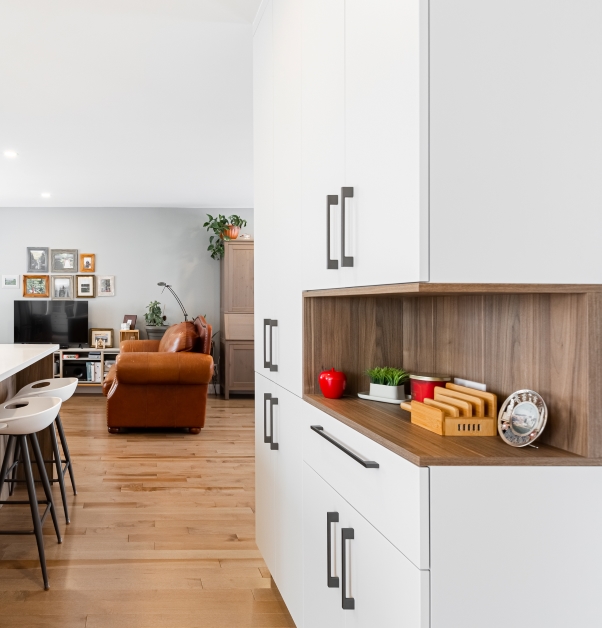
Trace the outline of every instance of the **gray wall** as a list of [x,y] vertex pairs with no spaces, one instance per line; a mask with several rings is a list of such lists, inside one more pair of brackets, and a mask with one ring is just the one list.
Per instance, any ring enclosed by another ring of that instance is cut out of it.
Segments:
[[[219,327],[219,263],[211,258],[207,250],[209,236],[203,226],[207,211],[215,216],[219,210],[140,208],[0,208],[0,275],[27,274],[26,247],[41,246],[52,248],[76,248],[79,252],[96,253],[96,275],[115,275],[116,296],[89,299],[89,327],[109,327],[115,330],[116,336],[125,314],[138,314],[138,328],[145,329],[143,316],[150,301],[158,300],[165,305],[169,324],[183,320],[182,313],[172,295],[167,291],[162,294],[157,282],[164,281],[172,285],[191,316],[205,313],[216,331]],[[0,343],[13,343],[13,300],[22,298],[22,290],[0,289]],[[253,234],[253,210],[220,211],[226,215],[237,213],[250,222],[243,232]]]

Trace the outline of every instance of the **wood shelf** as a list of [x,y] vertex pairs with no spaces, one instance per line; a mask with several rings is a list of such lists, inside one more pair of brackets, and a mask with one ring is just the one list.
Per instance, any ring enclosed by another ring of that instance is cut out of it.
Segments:
[[408,413],[396,405],[368,401],[350,397],[334,400],[315,394],[307,394],[303,396],[307,402],[416,465],[422,466],[602,466],[602,459],[583,457],[536,441],[537,447],[514,448],[506,444],[498,437],[444,437],[412,424]]

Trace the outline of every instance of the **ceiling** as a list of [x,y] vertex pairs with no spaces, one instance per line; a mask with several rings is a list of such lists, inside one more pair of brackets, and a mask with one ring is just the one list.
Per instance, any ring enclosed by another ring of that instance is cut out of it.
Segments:
[[[0,5],[0,207],[167,207],[252,208],[252,22],[261,0],[47,0],[1,0]],[[17,159],[7,159],[2,154],[9,149],[18,152]]]

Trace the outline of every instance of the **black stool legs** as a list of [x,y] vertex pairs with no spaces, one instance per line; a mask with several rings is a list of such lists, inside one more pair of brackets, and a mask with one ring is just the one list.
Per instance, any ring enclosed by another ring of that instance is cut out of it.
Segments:
[[57,428],[58,428],[59,436],[65,457],[65,461],[67,470],[68,470],[74,494],[77,495],[76,483],[74,478],[73,467],[70,454],[61,419],[59,413],[55,421]]
[[[0,534],[4,535],[23,534],[35,534],[45,589],[49,589],[49,583],[45,558],[44,543],[42,527],[49,510],[53,520],[58,542],[62,542],[49,480],[47,476],[38,441],[35,434],[30,434],[29,438],[33,449],[46,499],[38,501],[34,481],[26,435],[10,436],[0,472],[0,492],[5,482],[11,457],[18,443],[23,460],[24,473],[28,492],[28,501],[0,501],[0,504],[10,505],[15,504],[25,504],[29,503],[34,527],[33,531],[13,530],[0,530]],[[42,518],[40,516],[38,504],[46,504],[46,508]]]
[[65,488],[62,464],[54,425],[50,426],[51,441],[53,450],[53,454],[57,476],[57,480],[59,484],[62,500],[66,523],[69,524],[70,520],[68,512],[68,507]]

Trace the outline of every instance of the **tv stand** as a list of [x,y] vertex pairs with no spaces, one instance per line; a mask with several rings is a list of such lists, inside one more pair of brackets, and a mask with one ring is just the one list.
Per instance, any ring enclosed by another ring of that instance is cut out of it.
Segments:
[[[83,342],[79,348],[65,348],[61,347],[60,351],[55,351],[53,355],[54,365],[54,378],[74,376],[76,375],[66,372],[64,366],[68,364],[83,366],[84,378],[79,378],[78,387],[101,387],[110,368],[110,364],[114,362],[120,351],[119,347],[102,349],[88,348],[82,349]],[[95,381],[87,378],[86,366],[87,361],[94,364],[100,364],[100,378]],[[78,354],[78,358],[64,358],[65,355],[69,356]]]

